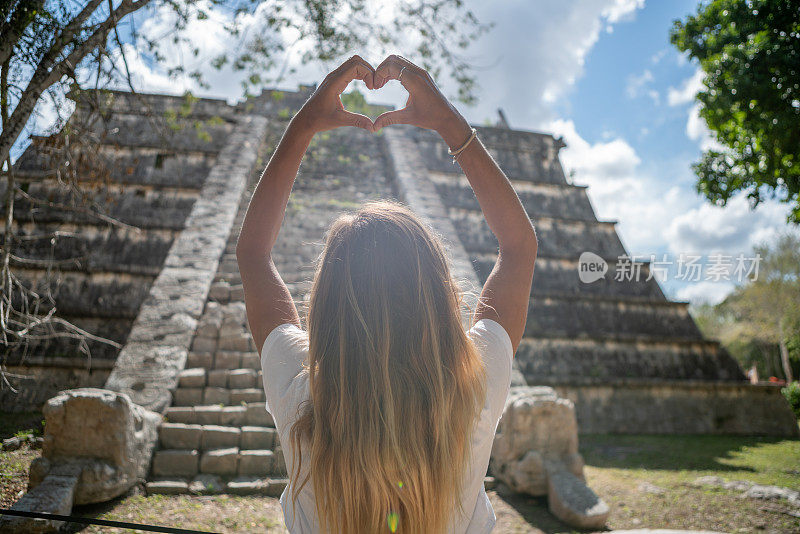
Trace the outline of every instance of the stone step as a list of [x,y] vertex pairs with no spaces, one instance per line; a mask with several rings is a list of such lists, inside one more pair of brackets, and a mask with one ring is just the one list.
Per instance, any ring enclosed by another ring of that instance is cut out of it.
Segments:
[[[532,214],[539,242],[538,252],[543,256],[559,256],[577,258],[584,252],[590,251],[604,258],[614,258],[627,254],[616,232],[613,221],[587,221],[560,219],[542,217]],[[450,218],[467,252],[471,255],[497,252],[498,244],[496,239],[481,213],[452,208],[448,210]]]
[[220,387],[207,386],[194,388],[180,387],[173,392],[173,406],[217,405],[228,406],[236,406],[253,402],[265,402],[265,395],[262,387],[233,389]]
[[289,479],[284,477],[237,476],[227,480],[217,475],[201,474],[194,477],[177,477],[167,478],[163,477],[147,482],[146,487],[148,494],[189,494],[202,495],[226,493],[241,495],[261,495],[273,497],[279,497],[288,484]]
[[159,435],[159,442],[162,449],[186,449],[209,450],[230,447],[238,447],[242,450],[272,450],[279,445],[277,430],[273,427],[240,425],[205,425],[184,423],[167,422],[160,424]]
[[275,427],[272,415],[266,411],[264,402],[250,402],[237,406],[204,405],[184,406],[174,406],[167,408],[165,415],[167,422],[174,423],[209,425]]
[[[588,220],[595,220],[596,218],[588,197],[586,188],[565,184],[536,183],[520,181],[512,184],[527,212],[533,216]],[[454,176],[450,174],[431,173],[430,176],[445,206],[449,208],[456,208],[480,212],[481,208],[469,183],[464,175]]]
[[191,388],[212,387],[234,389],[242,389],[259,388],[262,384],[262,371],[249,368],[225,369],[207,369],[203,367],[194,367],[184,369],[179,375],[178,388]]
[[206,450],[190,449],[163,449],[155,451],[152,461],[151,471],[153,477],[193,477],[199,474],[215,475],[224,477],[286,475],[286,468],[282,450],[278,446],[275,450],[259,449],[241,450],[238,446]]
[[227,369],[231,370],[248,369],[260,370],[261,366],[259,353],[254,351],[203,351],[193,350],[188,353],[185,369],[195,368],[214,369]]

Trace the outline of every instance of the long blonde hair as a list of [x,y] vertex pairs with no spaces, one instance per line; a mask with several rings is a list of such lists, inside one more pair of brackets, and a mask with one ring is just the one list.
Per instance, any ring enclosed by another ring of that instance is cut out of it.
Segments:
[[[470,459],[470,442],[476,420],[485,402],[485,370],[477,349],[461,324],[462,299],[438,237],[407,208],[393,201],[382,200],[365,203],[357,212],[344,214],[331,224],[316,271],[307,312],[310,400],[303,404],[290,433],[295,462],[292,472],[294,503],[310,477],[316,501],[316,511],[323,532],[363,533],[384,532],[415,533],[444,533],[460,504],[463,483]],[[308,444],[310,471],[298,482],[302,462],[300,444]]]

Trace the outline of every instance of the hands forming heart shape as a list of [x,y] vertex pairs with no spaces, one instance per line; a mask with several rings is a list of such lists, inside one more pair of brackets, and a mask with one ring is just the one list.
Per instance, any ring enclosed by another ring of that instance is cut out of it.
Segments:
[[[351,57],[334,70],[329,73],[293,119],[313,133],[329,130],[343,126],[353,126],[376,132],[382,128],[394,124],[408,124],[441,132],[449,126],[463,130],[467,122],[441,92],[427,72],[403,57],[394,55],[388,57],[375,69],[366,61],[357,55]],[[404,108],[383,113],[373,121],[367,116],[345,110],[340,96],[350,82],[357,79],[363,80],[370,91],[380,89],[391,79],[399,80],[408,93],[408,99]]]

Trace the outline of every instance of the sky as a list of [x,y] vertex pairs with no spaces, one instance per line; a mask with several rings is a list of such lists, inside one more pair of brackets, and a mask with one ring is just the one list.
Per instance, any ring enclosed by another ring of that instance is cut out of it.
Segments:
[[[706,274],[691,281],[677,273],[679,260],[700,256],[705,267],[742,258],[754,276],[753,246],[771,241],[787,228],[787,206],[768,200],[752,211],[743,196],[732,199],[725,208],[711,205],[697,194],[691,165],[714,141],[697,113],[693,95],[702,87],[702,71],[668,42],[672,21],[696,11],[697,0],[464,0],[482,22],[494,22],[494,28],[471,45],[467,53],[476,66],[478,103],[474,106],[456,105],[472,123],[496,122],[498,108],[502,108],[512,128],[551,133],[567,142],[560,159],[571,183],[589,185],[588,194],[599,219],[618,221],[617,230],[629,254],[637,259],[656,259],[666,271],[658,280],[669,298],[694,302],[719,302],[733,289],[738,277]],[[140,91],[180,93],[189,88],[195,95],[225,98],[234,103],[242,91],[236,75],[200,65],[212,87],[206,91],[188,79],[168,79],[163,69],[128,48],[127,58]],[[208,20],[195,22],[187,29],[207,59],[233,45],[222,28],[226,16],[210,7]],[[298,69],[282,87],[293,90],[298,83],[317,83],[334,65],[299,65],[299,49],[286,56]],[[398,82],[392,82],[379,92],[368,92],[362,82],[354,82],[371,102],[402,106],[407,95]],[[135,19],[140,32],[153,36],[168,33],[170,17],[150,12]],[[451,80],[436,80],[446,94],[455,94]],[[381,59],[361,50],[355,52],[377,65]],[[173,50],[174,57],[188,57],[185,51]],[[257,23],[257,13],[244,25]]]

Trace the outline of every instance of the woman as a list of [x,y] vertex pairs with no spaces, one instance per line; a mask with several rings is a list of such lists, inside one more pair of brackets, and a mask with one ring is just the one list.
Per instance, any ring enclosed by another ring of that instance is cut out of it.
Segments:
[[[237,248],[250,330],[260,351],[267,408],[273,415],[291,479],[280,500],[290,532],[403,533],[490,532],[496,517],[483,489],[493,438],[509,388],[512,359],[524,331],[537,247],[533,226],[510,183],[466,121],[437,88],[427,72],[401,57],[391,55],[376,69],[356,55],[328,75],[289,124],[263,174],[246,213]],[[304,333],[295,305],[271,258],[293,182],[306,149],[315,133],[343,126],[356,126],[373,132],[401,122],[439,132],[469,180],[488,223],[499,242],[499,255],[474,311],[472,328],[466,333],[460,321],[461,299],[439,240],[411,211],[394,201],[367,202],[358,212],[342,215],[330,227],[314,279]],[[369,89],[381,89],[389,79],[399,80],[409,93],[406,108],[381,114],[376,120],[344,110],[339,96],[353,79],[362,79]]]

